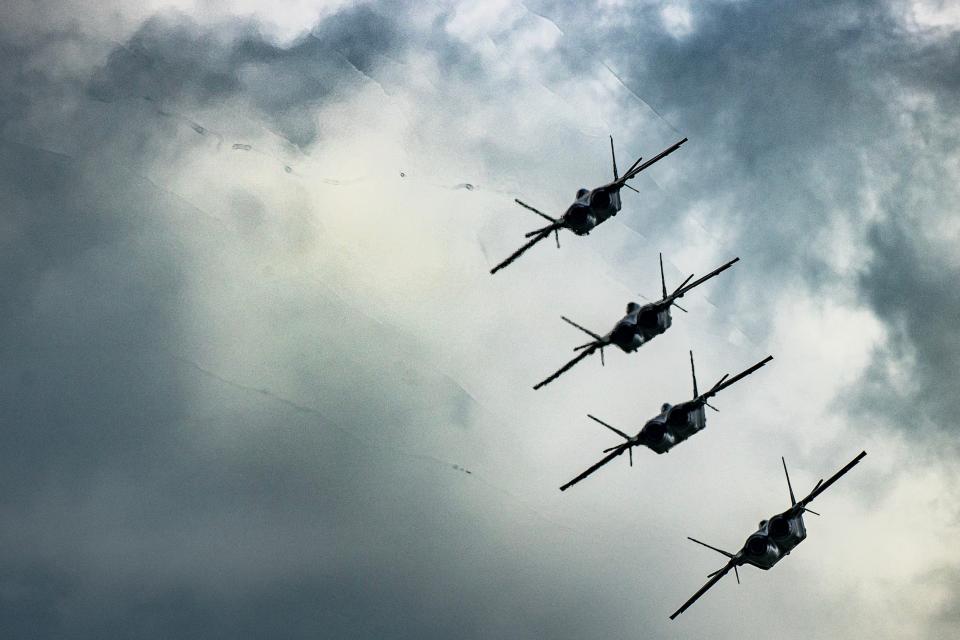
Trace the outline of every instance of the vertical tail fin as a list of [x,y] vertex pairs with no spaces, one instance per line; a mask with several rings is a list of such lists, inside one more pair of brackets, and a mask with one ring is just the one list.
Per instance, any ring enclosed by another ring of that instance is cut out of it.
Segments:
[[663,268],[662,253],[660,253],[659,256],[661,276],[663,298],[666,299],[668,296],[665,281],[664,271]]
[[690,354],[690,358],[691,370],[693,385],[693,397],[695,398],[699,397],[697,382],[695,373],[695,369],[693,355],[691,349]]
[[797,504],[790,480],[788,471],[785,462],[785,458],[781,457],[785,473],[789,491],[791,502],[791,506],[795,506]]
[[610,139],[610,143],[614,181],[617,181],[619,178],[616,160],[615,155],[613,139],[611,134]]

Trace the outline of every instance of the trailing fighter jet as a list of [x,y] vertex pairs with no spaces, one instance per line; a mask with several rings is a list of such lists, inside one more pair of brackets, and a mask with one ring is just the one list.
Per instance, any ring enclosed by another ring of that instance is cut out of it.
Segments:
[[620,190],[624,187],[637,191],[627,183],[642,171],[679,148],[687,139],[687,137],[666,149],[653,158],[641,164],[641,157],[620,177],[618,174],[612,136],[610,140],[614,178],[612,182],[593,189],[582,188],[577,191],[575,200],[560,218],[555,218],[515,198],[515,202],[545,219],[551,224],[527,233],[526,237],[531,239],[502,262],[491,269],[490,274],[494,273],[510,264],[534,245],[554,234],[559,249],[559,230],[565,228],[580,236],[587,235],[595,227],[616,214],[621,210]]
[[698,393],[692,350],[690,356],[691,369],[693,380],[693,399],[674,405],[663,403],[660,414],[649,420],[637,434],[632,437],[592,415],[588,417],[621,436],[626,442],[604,450],[608,455],[560,488],[563,491],[590,475],[598,469],[623,453],[628,452],[630,465],[633,465],[632,447],[645,446],[660,454],[665,453],[694,434],[704,429],[706,425],[706,417],[705,406],[718,411],[708,401],[719,392],[761,368],[774,358],[769,356],[730,379],[727,373],[716,384],[703,394]]
[[757,531],[749,536],[741,549],[734,554],[717,548],[692,538],[688,539],[730,558],[725,566],[709,575],[710,580],[673,614],[669,618],[674,619],[688,608],[733,568],[739,584],[738,566],[749,564],[764,570],[768,570],[788,554],[807,537],[803,517],[804,512],[820,515],[806,507],[837,480],[855,466],[867,453],[863,451],[825,482],[821,478],[808,496],[798,501],[795,499],[785,462],[782,458],[792,506],[785,511],[760,522]]
[[661,253],[660,264],[663,299],[643,305],[633,302],[628,303],[625,315],[605,337],[599,335],[562,316],[563,320],[592,337],[593,341],[573,348],[581,353],[550,376],[532,387],[537,390],[549,383],[567,371],[580,361],[599,350],[603,363],[603,348],[614,344],[627,354],[636,351],[639,347],[667,330],[672,325],[671,307],[676,306],[686,312],[676,301],[691,290],[727,269],[740,259],[737,257],[688,285],[693,273],[672,293],[667,294]]

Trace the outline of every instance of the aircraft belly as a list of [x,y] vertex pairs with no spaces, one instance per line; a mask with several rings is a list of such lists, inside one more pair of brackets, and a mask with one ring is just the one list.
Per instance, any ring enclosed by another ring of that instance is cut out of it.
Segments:
[[642,328],[638,328],[637,335],[640,339],[642,344],[665,332],[659,327],[644,327]]
[[643,344],[644,340],[642,335],[638,334],[635,326],[627,323],[621,323],[616,326],[610,337],[611,341],[619,348],[623,351],[629,353],[637,350]]
[[757,559],[746,557],[744,559],[746,564],[750,564],[750,565],[763,570],[769,570],[773,566],[779,561],[780,557],[771,560],[763,559]]
[[639,348],[645,341],[642,336],[635,334],[630,337],[630,340],[617,344],[620,349],[627,353],[631,353],[637,351]]
[[667,453],[676,443],[674,442],[659,442],[655,443],[649,444],[647,446],[656,453],[659,454]]

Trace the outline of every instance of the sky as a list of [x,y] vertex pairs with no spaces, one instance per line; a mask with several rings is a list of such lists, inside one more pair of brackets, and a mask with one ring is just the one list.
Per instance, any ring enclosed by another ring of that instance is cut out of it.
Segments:
[[[771,0],[399,2],[160,0],[1,2],[0,7],[0,583],[0,629],[10,638],[810,638],[946,639],[960,628],[960,449],[957,445],[960,198],[960,11],[937,0],[790,2]],[[798,494],[863,451],[869,456],[817,501],[805,543],[768,573],[749,568],[723,581],[674,622],[667,619],[723,561],[685,536],[736,551],[760,520],[789,506],[779,458],[785,456]],[[690,393],[688,350],[694,351],[701,387],[773,354],[772,364],[716,397],[707,430],[664,456],[642,449],[562,494],[558,488],[616,444],[587,412],[628,431]],[[634,354],[607,353],[605,368],[593,357],[538,392],[530,387],[568,359],[581,337],[560,315],[604,333],[628,303],[656,299],[662,251],[668,286],[739,256],[736,266],[688,295],[670,330]],[[609,135],[622,167],[688,136],[683,148],[637,177],[620,214],[587,237],[562,236],[560,250],[544,242],[501,273],[488,274],[539,222],[512,199],[560,214],[578,189],[610,180]]]

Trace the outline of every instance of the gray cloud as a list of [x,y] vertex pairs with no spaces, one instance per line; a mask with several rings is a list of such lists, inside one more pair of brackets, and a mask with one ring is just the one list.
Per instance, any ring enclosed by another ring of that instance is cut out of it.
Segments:
[[[502,533],[479,519],[469,505],[505,497],[443,460],[403,449],[403,433],[432,422],[462,430],[472,402],[453,384],[428,373],[413,344],[332,299],[274,301],[282,305],[308,306],[320,331],[311,335],[304,367],[336,377],[311,385],[311,405],[202,372],[176,356],[192,348],[182,329],[191,322],[181,306],[188,272],[204,267],[193,247],[173,242],[166,221],[196,215],[193,209],[132,174],[116,169],[105,174],[61,155],[5,143],[2,154],[9,250],[5,251],[3,412],[0,580],[4,630],[14,635],[37,637],[258,637],[447,637],[451,636],[580,637],[589,632],[590,616],[551,601],[587,597],[575,582],[544,588],[543,576],[555,572],[547,560],[509,546]],[[208,433],[242,433],[245,439],[235,447],[209,444]],[[506,500],[516,522],[543,528],[522,504]],[[513,610],[517,601],[530,601],[544,613],[533,621]],[[330,329],[349,325],[355,337],[337,341]],[[364,354],[363,342],[377,341],[378,351]]]
[[[477,472],[463,473],[468,451],[463,445],[439,458],[411,445],[428,426],[437,438],[475,428],[485,413],[454,383],[436,372],[422,345],[327,294],[307,293],[310,279],[277,285],[256,261],[278,231],[309,243],[311,234],[291,217],[276,219],[254,195],[235,193],[230,218],[204,212],[143,176],[156,154],[188,155],[151,110],[80,108],[59,129],[93,124],[100,148],[76,157],[10,141],[0,144],[2,233],[0,435],[0,624],[11,637],[130,637],[584,637],[600,619],[612,615],[583,571],[571,575],[554,563],[553,554],[571,543],[542,518]],[[88,87],[98,99],[135,102],[144,96],[171,105],[244,98],[273,123],[287,108],[309,110],[292,94],[275,104],[237,77],[254,60],[293,74],[292,84],[317,73],[309,68],[322,50],[311,37],[284,50],[247,34],[241,44],[220,48],[204,42],[196,26],[152,22],[112,55]],[[302,397],[286,398],[242,369],[225,373],[195,368],[189,361],[219,339],[190,294],[207,277],[217,281],[207,305],[239,305],[246,320],[309,315],[309,322],[269,336],[275,360],[303,371]],[[25,119],[51,118],[32,87],[52,84],[48,76],[25,86],[15,77],[36,62],[26,50],[8,81],[24,94],[3,115],[22,139]],[[498,514],[520,530],[541,532],[542,553],[516,544],[509,526],[482,514]],[[229,279],[262,283],[261,300],[250,301],[232,286]],[[230,249],[257,237],[235,265]],[[340,38],[352,35],[340,16],[330,23]],[[382,31],[361,17],[357,36]],[[347,51],[351,64],[362,70],[372,63]],[[187,220],[193,237],[185,240],[176,229]],[[336,81],[354,71],[338,66]],[[310,95],[327,99],[319,83]]]
[[[960,307],[954,286],[960,268],[919,229],[935,228],[955,214],[960,197],[950,164],[941,161],[955,151],[958,138],[957,113],[960,61],[952,31],[911,32],[893,12],[903,7],[888,2],[809,2],[802,7],[780,2],[711,2],[691,7],[692,33],[675,37],[663,29],[658,5],[635,6],[609,29],[574,29],[589,18],[574,4],[538,3],[578,45],[610,61],[631,86],[688,135],[699,166],[683,185],[686,202],[710,205],[706,228],[723,231],[725,242],[747,257],[754,274],[767,274],[759,286],[773,287],[798,272],[826,296],[841,276],[826,260],[831,224],[840,218],[853,226],[868,261],[856,281],[859,296],[887,325],[893,341],[876,355],[861,408],[883,395],[894,426],[914,431],[918,426],[951,431],[960,407],[950,389],[960,362],[960,345],[949,325]],[[917,353],[912,369],[917,391],[888,392],[900,386],[882,375],[892,361],[900,362],[905,349]],[[675,236],[680,221],[672,216],[645,217],[643,232]],[[879,222],[867,210],[866,192],[881,193]],[[738,292],[748,305],[758,297],[758,280],[750,278],[751,291]],[[910,105],[910,95],[933,96],[933,105]]]
[[318,132],[313,113],[322,103],[342,97],[358,86],[357,71],[364,74],[375,73],[375,62],[379,56],[402,53],[405,45],[396,22],[365,5],[339,12],[318,25],[316,32],[305,35],[286,47],[275,44],[259,32],[257,25],[228,23],[215,26],[201,25],[184,15],[172,14],[151,18],[121,47],[116,48],[90,81],[88,92],[91,97],[105,101],[134,98],[174,104],[197,103],[202,105],[239,97],[267,119],[296,146],[305,147],[316,141]]
[[[486,80],[479,60],[444,30],[447,12],[426,28],[380,6],[340,11],[288,46],[271,42],[251,23],[198,24],[183,16],[154,17],[80,82],[42,73],[41,45],[0,45],[8,67],[0,73],[0,119],[5,134],[49,128],[87,134],[103,150],[73,157],[12,143],[0,145],[2,357],[0,460],[0,625],[23,637],[585,637],[636,637],[639,622],[648,637],[672,637],[663,618],[675,587],[638,581],[619,554],[627,553],[645,577],[674,575],[676,559],[662,555],[669,538],[645,520],[629,546],[608,531],[570,537],[487,473],[523,456],[503,434],[511,431],[436,368],[431,347],[318,287],[310,274],[276,276],[267,251],[319,245],[335,256],[335,242],[288,207],[275,207],[243,189],[227,192],[223,211],[204,212],[143,176],[152,163],[186,158],[204,147],[185,143],[142,100],[169,112],[213,112],[225,105],[278,132],[302,150],[322,152],[324,139],[316,108],[350,98],[369,79],[391,89],[384,61],[426,48],[447,74],[507,91],[515,79]],[[597,51],[651,104],[692,139],[699,170],[668,192],[645,193],[645,211],[670,211],[697,204],[718,205],[707,225],[751,260],[743,298],[797,268],[816,287],[837,275],[809,245],[837,214],[857,217],[862,198],[849,185],[869,183],[859,154],[885,158],[907,149],[894,166],[927,156],[891,125],[899,115],[886,93],[891,87],[930,91],[949,112],[955,56],[944,42],[904,34],[882,4],[820,3],[799,12],[779,3],[743,2],[696,7],[693,33],[676,39],[663,31],[654,8],[633,9],[628,20],[599,28],[579,4],[556,4],[539,9],[566,32],[546,86],[592,68],[583,50]],[[859,295],[919,354],[920,392],[905,393],[891,410],[898,416],[920,398],[940,427],[953,407],[947,385],[959,359],[945,319],[957,316],[950,298],[936,295],[955,277],[896,216],[910,203],[892,199],[863,239],[873,259],[857,283]],[[529,163],[503,141],[485,139],[449,143],[509,169]],[[649,215],[625,220],[669,249],[683,243],[675,217]],[[65,118],[49,108],[61,95],[98,101]],[[888,388],[881,363],[901,355],[895,345],[878,355],[871,388]],[[274,330],[229,334],[233,320]],[[469,108],[476,95],[448,96],[456,107]],[[943,201],[926,203],[933,218],[946,214]],[[813,616],[793,629],[800,635],[815,624]],[[923,185],[946,179],[940,168]],[[783,591],[760,592],[765,603]]]

